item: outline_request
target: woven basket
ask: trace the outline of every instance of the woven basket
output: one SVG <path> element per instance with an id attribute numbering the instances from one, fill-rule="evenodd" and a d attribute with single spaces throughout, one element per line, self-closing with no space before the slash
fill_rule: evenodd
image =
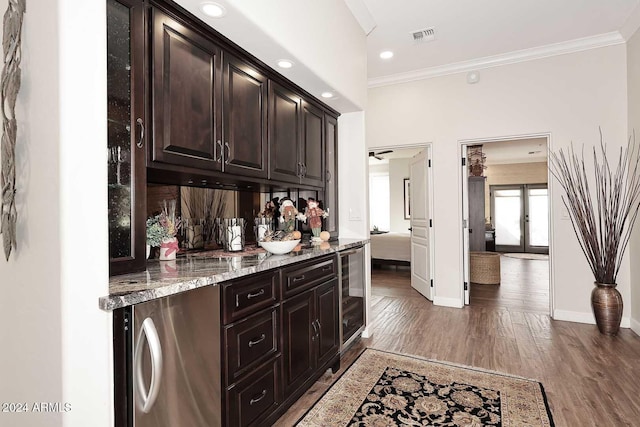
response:
<path id="1" fill-rule="evenodd" d="M 500 274 L 500 254 L 491 252 L 470 252 L 470 282 L 478 284 L 500 284 L 501 275 Z"/>

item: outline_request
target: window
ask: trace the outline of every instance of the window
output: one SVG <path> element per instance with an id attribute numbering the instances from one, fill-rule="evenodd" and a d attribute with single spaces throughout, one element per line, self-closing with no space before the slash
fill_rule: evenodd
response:
<path id="1" fill-rule="evenodd" d="M 390 201 L 389 178 L 389 173 L 376 173 L 370 175 L 370 228 L 373 229 L 375 225 L 380 231 L 388 231 L 390 228 Z"/>

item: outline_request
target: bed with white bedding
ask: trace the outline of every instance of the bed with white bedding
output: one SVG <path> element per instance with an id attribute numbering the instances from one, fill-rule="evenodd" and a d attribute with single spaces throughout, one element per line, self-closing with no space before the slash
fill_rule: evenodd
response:
<path id="1" fill-rule="evenodd" d="M 385 264 L 410 265 L 411 256 L 410 233 L 404 233 L 390 232 L 381 234 L 371 234 L 370 238 L 371 246 L 371 256 L 373 264 Z"/>

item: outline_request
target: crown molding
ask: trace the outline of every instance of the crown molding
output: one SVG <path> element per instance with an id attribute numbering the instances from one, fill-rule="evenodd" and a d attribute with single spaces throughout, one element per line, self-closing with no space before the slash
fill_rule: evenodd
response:
<path id="1" fill-rule="evenodd" d="M 616 31 L 599 35 L 527 49 L 466 61 L 385 76 L 368 79 L 368 87 L 372 88 L 426 79 L 493 67 L 512 64 L 582 51 L 626 43 L 620 32 Z"/>
<path id="2" fill-rule="evenodd" d="M 632 36 L 633 36 L 640 27 L 640 5 L 637 5 L 627 18 L 623 26 L 620 30 L 621 34 L 627 42 Z"/>

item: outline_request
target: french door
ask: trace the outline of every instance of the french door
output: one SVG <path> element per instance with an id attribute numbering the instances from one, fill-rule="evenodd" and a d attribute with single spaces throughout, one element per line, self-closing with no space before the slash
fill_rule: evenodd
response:
<path id="1" fill-rule="evenodd" d="M 547 184 L 528 184 L 524 185 L 490 185 L 491 201 L 491 214 L 492 222 L 495 228 L 495 235 L 496 251 L 505 252 L 548 253 L 549 237 L 548 193 Z"/>

